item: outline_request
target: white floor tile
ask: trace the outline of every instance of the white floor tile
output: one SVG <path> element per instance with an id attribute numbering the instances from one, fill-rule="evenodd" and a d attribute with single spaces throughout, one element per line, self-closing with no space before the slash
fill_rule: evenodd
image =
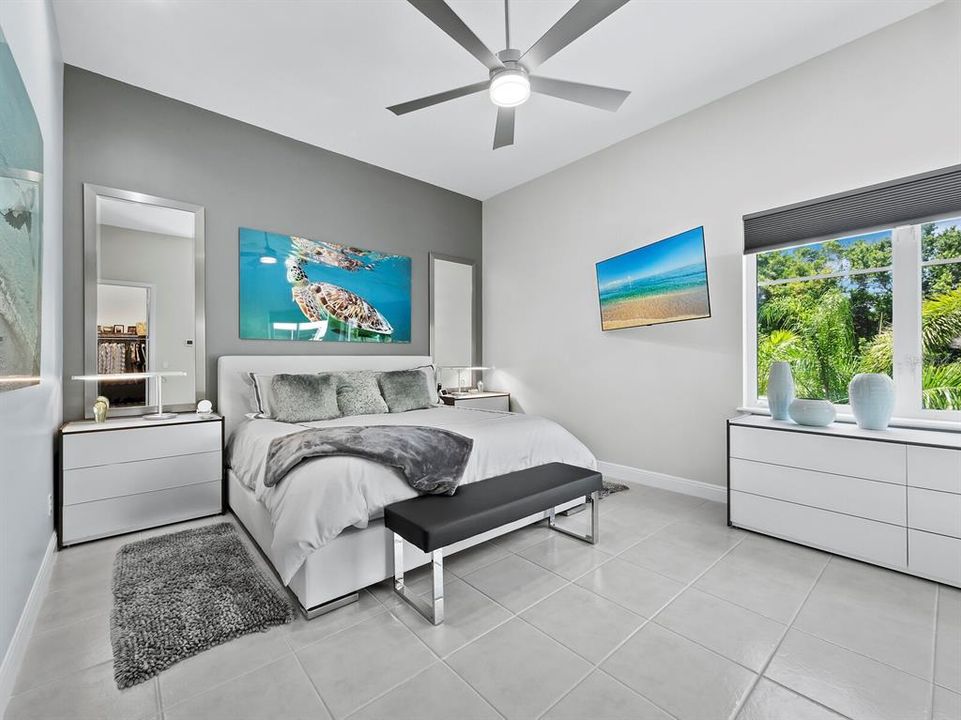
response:
<path id="1" fill-rule="evenodd" d="M 590 671 L 591 665 L 573 653 L 520 619 L 515 619 L 480 638 L 448 658 L 447 663 L 501 713 L 509 720 L 534 718 L 546 710 Z"/>
<path id="2" fill-rule="evenodd" d="M 474 690 L 443 663 L 438 662 L 350 716 L 350 720 L 449 720 L 453 717 L 463 720 L 499 720 L 502 716 Z"/>
<path id="3" fill-rule="evenodd" d="M 602 664 L 601 668 L 680 720 L 725 720 L 730 717 L 756 676 L 744 668 L 674 633 L 650 622 Z"/>
<path id="4" fill-rule="evenodd" d="M 844 720 L 841 716 L 826 708 L 765 678 L 761 678 L 737 716 L 737 720 Z"/>
<path id="5" fill-rule="evenodd" d="M 577 584 L 617 603 L 647 618 L 651 617 L 684 588 L 683 584 L 654 572 L 615 558 L 578 580 Z"/>
<path id="6" fill-rule="evenodd" d="M 928 717 L 931 694 L 930 683 L 874 660 L 796 630 L 790 630 L 767 670 L 765 674 L 778 683 L 812 699 L 854 720 L 912 720 Z"/>
<path id="7" fill-rule="evenodd" d="M 408 679 L 434 662 L 436 658 L 401 622 L 389 614 L 380 614 L 310 645 L 296 653 L 308 675 L 334 716 L 339 720 L 392 687 Z"/>
<path id="8" fill-rule="evenodd" d="M 600 670 L 596 670 L 567 695 L 544 716 L 545 720 L 634 720 L 671 720 L 670 716 L 639 695 Z"/>
<path id="9" fill-rule="evenodd" d="M 542 599 L 567 583 L 563 578 L 525 559 L 515 555 L 511 555 L 465 576 L 464 580 L 512 612 L 519 612 Z"/>
<path id="10" fill-rule="evenodd" d="M 786 630 L 786 626 L 744 608 L 692 588 L 685 591 L 655 618 L 655 622 L 759 673 L 773 653 L 778 642 Z"/>

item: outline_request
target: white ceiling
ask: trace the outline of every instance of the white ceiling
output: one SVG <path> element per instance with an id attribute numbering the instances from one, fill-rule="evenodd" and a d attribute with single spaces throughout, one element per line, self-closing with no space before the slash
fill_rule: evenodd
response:
<path id="1" fill-rule="evenodd" d="M 517 110 L 516 145 L 492 151 L 495 110 L 485 92 L 397 118 L 385 106 L 486 79 L 487 70 L 404 0 L 54 0 L 65 62 L 480 199 L 487 198 L 936 4 L 935 0 L 634 0 L 539 67 L 541 75 L 632 90 L 632 94 L 616 115 L 539 95 Z M 573 0 L 512 0 L 512 44 L 524 51 L 573 5 Z M 496 0 L 451 0 L 452 7 L 494 52 L 504 48 L 502 4 Z"/>
<path id="2" fill-rule="evenodd" d="M 194 237 L 195 218 L 194 213 L 188 211 L 127 201 L 102 196 L 98 200 L 98 224 L 177 237 Z"/>

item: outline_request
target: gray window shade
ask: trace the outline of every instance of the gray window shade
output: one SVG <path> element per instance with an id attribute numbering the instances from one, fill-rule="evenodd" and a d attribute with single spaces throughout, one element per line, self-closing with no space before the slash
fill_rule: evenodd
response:
<path id="1" fill-rule="evenodd" d="M 961 213 L 961 164 L 950 167 L 821 198 L 744 216 L 744 253 L 749 254 L 819 240 L 834 238 L 855 232 L 915 223 L 952 213 Z"/>

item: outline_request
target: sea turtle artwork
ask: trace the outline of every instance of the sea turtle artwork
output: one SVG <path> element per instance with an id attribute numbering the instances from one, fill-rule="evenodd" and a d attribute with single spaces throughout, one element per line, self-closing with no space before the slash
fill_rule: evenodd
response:
<path id="1" fill-rule="evenodd" d="M 240 228 L 241 337 L 245 339 L 270 339 L 355 342 L 410 342 L 410 293 L 411 259 L 405 256 L 386 254 L 349 245 L 291 235 L 283 235 Z"/>
<path id="2" fill-rule="evenodd" d="M 312 322 L 321 322 L 331 317 L 350 328 L 385 335 L 392 335 L 393 328 L 380 312 L 358 295 L 344 288 L 325 282 L 309 282 L 302 261 L 295 257 L 288 257 L 285 262 L 287 269 L 287 278 L 292 286 L 292 297 L 308 320 Z"/>

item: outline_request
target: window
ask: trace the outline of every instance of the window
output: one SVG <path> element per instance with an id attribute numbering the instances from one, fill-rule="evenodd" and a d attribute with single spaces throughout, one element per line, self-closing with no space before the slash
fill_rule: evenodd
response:
<path id="1" fill-rule="evenodd" d="M 961 410 L 961 219 L 921 225 L 921 288 L 922 404 L 924 409 L 949 410 Z"/>
<path id="2" fill-rule="evenodd" d="M 766 381 L 772 361 L 790 361 L 799 397 L 827 398 L 849 413 L 847 385 L 858 372 L 885 372 L 895 379 L 897 394 L 896 417 L 961 419 L 961 217 L 920 225 L 899 227 L 745 256 L 746 349 L 745 401 L 748 406 L 765 405 Z"/>

